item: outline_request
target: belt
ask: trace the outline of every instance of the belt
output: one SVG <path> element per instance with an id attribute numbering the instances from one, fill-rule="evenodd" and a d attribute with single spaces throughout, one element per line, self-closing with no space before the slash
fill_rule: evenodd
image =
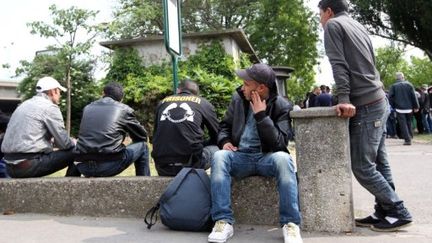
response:
<path id="1" fill-rule="evenodd" d="M 25 160 L 23 161 L 22 161 L 17 164 L 6 164 L 9 166 L 14 169 L 18 169 L 22 170 L 30 168 L 32 165 L 32 160 Z"/>
<path id="2" fill-rule="evenodd" d="M 383 100 L 384 100 L 385 97 L 381 98 L 377 100 L 375 100 L 369 103 L 362 105 L 361 105 L 357 107 L 362 107 L 371 105 L 381 102 Z"/>

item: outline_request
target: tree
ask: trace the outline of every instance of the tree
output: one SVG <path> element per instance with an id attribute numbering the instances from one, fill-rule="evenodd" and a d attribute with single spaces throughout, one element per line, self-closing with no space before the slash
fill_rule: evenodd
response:
<path id="1" fill-rule="evenodd" d="M 396 72 L 401 71 L 406 73 L 408 68 L 408 64 L 404 57 L 404 48 L 400 46 L 396 46 L 392 45 L 394 46 L 389 46 L 376 49 L 376 67 L 380 74 L 381 81 L 383 82 L 385 88 L 388 89 L 395 81 L 395 76 Z"/>
<path id="2" fill-rule="evenodd" d="M 404 0 L 350 0 L 353 5 L 352 10 L 354 17 L 366 26 L 372 34 L 385 38 L 398 41 L 407 44 L 417 47 L 423 50 L 432 61 L 432 14 L 432 1 L 428 0 L 412 0 L 408 1 Z"/>
<path id="3" fill-rule="evenodd" d="M 318 23 L 312 12 L 306 9 L 303 5 L 303 1 L 295 0 L 261 0 L 259 9 L 257 15 L 245 28 L 246 32 L 250 33 L 250 40 L 257 52 L 259 57 L 265 60 L 272 65 L 290 66 L 295 69 L 292 77 L 288 82 L 288 97 L 292 100 L 296 100 L 301 99 L 314 83 L 314 75 L 313 68 L 317 63 L 318 52 L 316 46 L 318 39 L 317 31 L 318 27 Z"/>
<path id="4" fill-rule="evenodd" d="M 411 64 L 408 69 L 407 72 L 407 76 L 408 80 L 412 82 L 412 84 L 416 87 L 421 87 L 421 85 L 425 84 L 432 85 L 432 63 L 430 59 L 428 58 L 411 57 Z"/>
<path id="5" fill-rule="evenodd" d="M 183 33 L 216 30 L 220 30 L 236 28 L 243 28 L 250 39 L 252 45 L 260 57 L 272 66 L 291 66 L 296 69 L 293 78 L 287 85 L 303 95 L 314 82 L 313 66 L 317 64 L 316 60 L 318 56 L 316 45 L 318 38 L 318 20 L 311 11 L 304 6 L 302 0 L 192 0 L 181 2 Z M 120 6 L 114 13 L 115 19 L 109 26 L 107 33 L 110 38 L 130 38 L 143 37 L 154 34 L 161 34 L 163 30 L 161 1 L 149 0 L 119 0 Z"/>
<path id="6" fill-rule="evenodd" d="M 16 70 L 16 74 L 19 75 L 24 74 L 26 77 L 19 83 L 18 90 L 21 96 L 24 100 L 32 97 L 35 93 L 35 89 L 37 80 L 45 76 L 51 76 L 60 81 L 64 76 L 68 67 L 64 62 L 63 57 L 58 53 L 56 54 L 47 54 L 37 55 L 32 62 L 25 61 L 21 61 L 21 66 Z M 72 103 L 71 110 L 75 116 L 72 120 L 72 134 L 76 135 L 78 130 L 83 108 L 86 105 L 92 101 L 99 95 L 97 86 L 92 78 L 93 64 L 91 61 L 85 60 L 75 60 L 71 65 L 71 77 L 74 82 L 73 84 L 75 88 L 71 91 Z M 63 96 L 60 103 L 60 107 L 63 113 L 66 109 L 66 103 Z"/>
<path id="7" fill-rule="evenodd" d="M 172 67 L 168 62 L 161 65 L 155 65 L 143 67 L 141 63 L 134 61 L 124 61 L 127 60 L 140 60 L 138 53 L 135 49 L 122 49 L 115 50 L 107 77 L 103 82 L 117 81 L 123 85 L 125 94 L 123 101 L 136 110 L 137 117 L 145 126 L 150 135 L 151 134 L 154 120 L 155 109 L 159 101 L 165 97 L 172 94 Z M 219 117 L 221 119 L 229 103 L 235 88 L 241 84 L 241 81 L 235 78 L 234 72 L 235 66 L 232 57 L 225 53 L 221 43 L 215 41 L 207 45 L 203 44 L 195 54 L 190 56 L 188 60 L 179 62 L 180 69 L 179 76 L 180 80 L 186 78 L 190 78 L 196 81 L 200 87 L 200 92 L 202 96 L 207 98 L 215 107 Z M 244 66 L 250 66 L 248 60 L 243 55 L 241 65 Z"/>
<path id="8" fill-rule="evenodd" d="M 399 71 L 403 72 L 406 79 L 410 81 L 415 87 L 419 87 L 424 84 L 432 84 L 432 63 L 429 58 L 411 57 L 409 63 L 404 57 L 405 51 L 403 47 L 393 45 L 377 49 L 376 62 L 376 66 L 380 74 L 382 82 L 387 90 L 395 81 L 395 73 Z"/>
<path id="9" fill-rule="evenodd" d="M 66 128 L 69 134 L 71 130 L 71 116 L 72 83 L 71 79 L 72 65 L 81 56 L 89 53 L 91 47 L 95 40 L 97 27 L 87 23 L 89 20 L 95 17 L 98 11 L 92 11 L 71 7 L 68 9 L 57 9 L 56 5 L 51 5 L 49 8 L 52 18 L 52 24 L 49 24 L 39 21 L 32 22 L 27 25 L 32 28 L 31 34 L 37 34 L 42 37 L 49 38 L 53 38 L 57 43 L 54 47 L 58 52 L 59 61 L 66 66 L 63 76 L 59 76 L 59 80 L 66 80 L 66 86 L 68 90 L 67 95 L 67 101 L 66 103 L 67 109 Z M 78 33 L 84 33 L 86 37 L 83 41 L 78 40 Z"/>

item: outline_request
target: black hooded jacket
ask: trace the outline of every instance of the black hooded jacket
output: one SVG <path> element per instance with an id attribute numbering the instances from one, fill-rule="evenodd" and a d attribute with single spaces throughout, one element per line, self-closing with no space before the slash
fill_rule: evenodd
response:
<path id="1" fill-rule="evenodd" d="M 291 123 L 289 112 L 291 110 L 290 105 L 285 99 L 277 94 L 276 88 L 275 84 L 270 90 L 269 98 L 266 101 L 267 106 L 266 111 L 262 111 L 254 114 L 259 135 L 261 142 L 261 147 L 263 152 L 272 152 L 283 151 L 288 152 L 287 147 L 289 139 L 292 138 Z M 245 127 L 247 114 L 250 107 L 249 101 L 246 100 L 240 87 L 239 87 L 233 97 L 228 109 L 225 114 L 224 118 L 220 124 L 220 130 L 218 136 L 218 145 L 221 149 L 225 143 L 231 142 L 234 146 L 238 146 Z"/>
<path id="2" fill-rule="evenodd" d="M 154 125 L 154 130 L 152 142 L 153 144 L 152 156 L 157 164 L 182 163 L 187 163 L 191 158 L 195 161 L 199 161 L 204 147 L 208 145 L 216 145 L 217 134 L 219 126 L 215 110 L 212 104 L 204 98 L 194 95 L 186 90 L 178 94 L 166 97 L 158 106 L 156 110 L 156 115 Z M 204 126 L 207 128 L 209 139 L 205 140 Z"/>

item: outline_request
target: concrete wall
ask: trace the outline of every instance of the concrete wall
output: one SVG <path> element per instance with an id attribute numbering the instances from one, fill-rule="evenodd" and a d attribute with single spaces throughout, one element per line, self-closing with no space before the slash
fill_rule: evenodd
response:
<path id="1" fill-rule="evenodd" d="M 150 208 L 154 206 L 172 178 L 164 177 L 115 177 L 113 178 L 41 178 L 0 180 L 0 212 L 10 210 L 19 213 L 34 213 L 64 215 L 77 215 L 123 217 L 143 217 Z M 278 198 L 274 179 L 268 179 L 261 177 L 252 177 L 239 181 L 233 181 L 233 208 L 237 224 L 278 225 Z"/>
<path id="2" fill-rule="evenodd" d="M 296 148 L 296 160 L 298 168 L 299 182 L 300 205 L 302 212 L 303 220 L 302 224 L 303 230 L 315 232 L 332 232 L 336 233 L 345 232 L 351 232 L 354 227 L 352 184 L 350 165 L 348 119 L 337 118 L 335 109 L 331 107 L 319 107 L 290 112 L 291 116 L 294 120 Z"/>
<path id="3" fill-rule="evenodd" d="M 138 52 L 142 59 L 144 65 L 146 66 L 155 64 L 159 64 L 165 61 L 171 61 L 171 56 L 167 52 L 164 45 L 163 41 L 159 40 L 152 41 L 148 41 L 134 44 L 131 46 L 138 50 Z M 214 40 L 214 38 L 184 38 L 182 43 L 183 51 L 183 58 L 187 59 L 188 56 L 195 54 L 200 44 L 207 43 Z M 240 59 L 240 49 L 235 40 L 234 40 L 228 36 L 223 36 L 219 38 L 222 43 L 225 50 L 227 54 L 233 56 L 234 62 L 238 63 Z"/>
<path id="4" fill-rule="evenodd" d="M 337 117 L 334 108 L 312 108 L 290 113 L 294 120 L 296 136 L 296 158 L 298 170 L 300 206 L 302 215 L 302 230 L 313 232 L 329 232 L 334 233 L 351 232 L 354 227 L 353 207 L 349 149 L 348 120 Z M 153 207 L 172 178 L 162 177 L 114 177 L 112 178 L 44 178 L 0 180 L 0 210 L 12 210 L 18 213 L 39 213 L 50 214 L 126 217 L 144 217 L 146 211 Z M 233 180 L 232 197 L 234 215 L 237 223 L 249 224 L 278 225 L 279 217 L 278 195 L 274 178 L 250 177 L 239 181 Z"/>

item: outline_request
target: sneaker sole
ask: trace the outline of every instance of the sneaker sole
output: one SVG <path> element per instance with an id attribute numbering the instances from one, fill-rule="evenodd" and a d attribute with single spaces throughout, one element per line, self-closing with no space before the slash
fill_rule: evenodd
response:
<path id="1" fill-rule="evenodd" d="M 407 227 L 412 225 L 412 222 L 408 223 L 407 224 L 392 228 L 388 228 L 384 229 L 374 227 L 372 224 L 371 229 L 372 230 L 378 232 L 394 232 Z"/>
<path id="2" fill-rule="evenodd" d="M 369 228 L 369 227 L 373 226 L 373 224 L 363 223 L 355 222 L 355 226 L 360 227 L 365 227 Z"/>
<path id="3" fill-rule="evenodd" d="M 211 240 L 213 239 L 208 239 L 208 242 L 211 243 L 223 243 L 227 242 L 230 238 L 232 238 L 234 233 L 232 233 L 225 239 L 227 240 L 221 240 L 215 239 Z"/>

